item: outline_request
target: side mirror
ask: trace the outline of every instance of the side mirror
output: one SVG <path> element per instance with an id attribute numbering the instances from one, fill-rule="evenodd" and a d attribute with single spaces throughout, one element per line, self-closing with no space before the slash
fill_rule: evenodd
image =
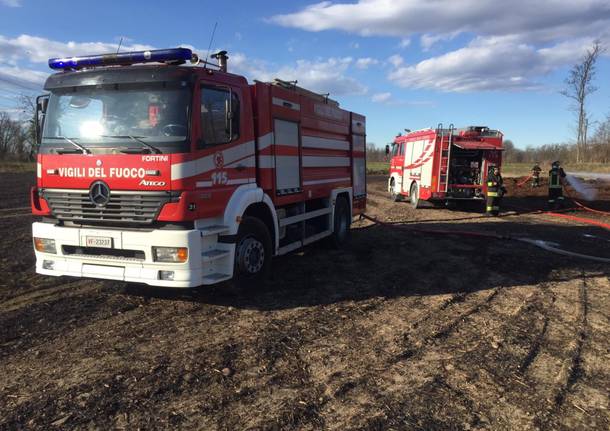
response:
<path id="1" fill-rule="evenodd" d="M 34 120 L 36 128 L 36 135 L 37 143 L 39 144 L 41 143 L 42 133 L 47 107 L 48 107 L 49 95 L 39 95 L 36 100 L 36 111 Z"/>
<path id="2" fill-rule="evenodd" d="M 390 147 L 391 146 L 387 145 L 385 147 L 385 152 L 386 156 L 389 155 L 390 151 Z"/>

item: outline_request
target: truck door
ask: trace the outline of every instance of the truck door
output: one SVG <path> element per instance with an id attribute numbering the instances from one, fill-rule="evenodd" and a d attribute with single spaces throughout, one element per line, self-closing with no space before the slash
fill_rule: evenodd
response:
<path id="1" fill-rule="evenodd" d="M 200 128 L 195 150 L 197 169 L 200 173 L 197 179 L 196 188 L 203 188 L 211 194 L 209 201 L 211 205 L 224 205 L 234 190 L 241 185 L 256 182 L 254 153 L 255 155 L 254 141 L 247 136 L 243 127 L 244 107 L 241 88 L 224 85 L 218 85 L 202 83 L 200 87 Z"/>
<path id="2" fill-rule="evenodd" d="M 410 142 L 409 149 L 409 153 L 407 165 L 411 165 L 410 169 L 406 170 L 405 174 L 405 178 L 403 182 L 405 185 L 405 187 L 410 187 L 411 181 L 414 180 L 421 180 L 422 163 L 424 158 L 424 140 L 417 140 L 419 141 Z"/>
<path id="3" fill-rule="evenodd" d="M 402 192 L 403 174 L 404 176 L 405 156 L 404 152 L 405 150 L 405 143 L 394 143 L 393 152 L 392 164 L 393 171 L 397 173 L 397 189 Z"/>

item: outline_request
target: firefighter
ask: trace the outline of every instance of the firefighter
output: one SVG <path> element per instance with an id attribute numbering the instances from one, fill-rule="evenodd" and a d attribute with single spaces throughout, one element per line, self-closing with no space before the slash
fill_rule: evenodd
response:
<path id="1" fill-rule="evenodd" d="M 564 205 L 564 200 L 562 184 L 562 179 L 566 177 L 566 175 L 558 160 L 552 163 L 551 171 L 550 169 L 549 174 L 548 204 L 551 209 L 561 207 Z"/>
<path id="2" fill-rule="evenodd" d="M 498 167 L 494 165 L 489 171 L 487 179 L 487 190 L 486 213 L 489 216 L 497 216 L 500 211 L 500 203 L 503 196 L 506 192 L 506 189 L 503 184 L 503 180 Z"/>
<path id="3" fill-rule="evenodd" d="M 532 169 L 532 187 L 539 187 L 540 185 L 540 173 L 542 170 L 539 165 L 539 162 L 535 162 L 535 163 Z"/>

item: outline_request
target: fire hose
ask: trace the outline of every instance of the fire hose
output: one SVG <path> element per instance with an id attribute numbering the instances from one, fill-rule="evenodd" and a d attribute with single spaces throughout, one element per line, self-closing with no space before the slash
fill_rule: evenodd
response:
<path id="1" fill-rule="evenodd" d="M 509 240 L 523 242 L 538 247 L 556 254 L 567 256 L 574 257 L 606 263 L 610 263 L 610 258 L 606 258 L 567 251 L 551 245 L 545 241 L 526 238 L 520 238 L 507 235 L 502 235 L 491 233 L 467 231 L 453 230 L 422 229 L 409 226 L 391 224 L 377 219 L 366 214 L 360 214 L 361 217 L 381 226 L 393 229 L 433 235 L 454 235 L 470 237 L 503 240 Z M 557 215 L 563 216 L 562 213 Z"/>
<path id="2" fill-rule="evenodd" d="M 584 218 L 560 214 L 557 214 L 557 212 L 546 212 L 546 214 L 576 221 L 584 223 L 596 225 L 606 229 L 610 229 L 610 224 Z M 580 209 L 586 211 L 602 215 L 610 216 L 610 212 L 601 211 L 588 207 L 580 202 L 567 191 L 567 188 L 564 187 L 566 194 L 573 202 L 579 208 L 575 208 L 576 210 Z M 533 176 L 530 175 L 521 181 L 516 184 L 517 187 L 521 187 Z"/>
<path id="3" fill-rule="evenodd" d="M 522 187 L 531 177 L 532 179 L 532 175 L 531 174 L 522 181 L 516 184 L 517 187 Z"/>
<path id="4" fill-rule="evenodd" d="M 568 192 L 566 188 L 566 194 L 574 203 L 576 205 L 582 209 L 586 211 L 603 215 L 610 216 L 610 212 L 607 212 L 598 210 L 588 207 L 581 203 L 573 196 L 569 193 Z"/>

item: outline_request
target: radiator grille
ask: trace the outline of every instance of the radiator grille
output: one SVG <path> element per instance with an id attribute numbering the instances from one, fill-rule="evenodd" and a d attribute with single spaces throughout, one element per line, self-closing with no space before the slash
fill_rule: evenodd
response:
<path id="1" fill-rule="evenodd" d="M 170 192 L 111 191 L 109 202 L 104 207 L 99 207 L 92 203 L 89 197 L 89 190 L 44 189 L 41 194 L 48 202 L 53 215 L 58 219 L 77 222 L 150 224 L 155 220 L 162 206 L 172 200 Z"/>

